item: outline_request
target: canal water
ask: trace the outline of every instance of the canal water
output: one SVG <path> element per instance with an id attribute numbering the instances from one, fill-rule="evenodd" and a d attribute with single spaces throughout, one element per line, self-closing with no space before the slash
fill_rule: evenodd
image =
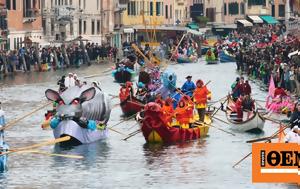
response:
<path id="1" fill-rule="evenodd" d="M 31 154 L 10 154 L 9 159 L 9 171 L 0 175 L 0 188 L 116 188 L 193 188 L 198 189 L 203 188 L 207 189 L 230 188 L 240 189 L 245 188 L 273 188 L 288 189 L 298 188 L 294 185 L 282 184 L 253 184 L 251 180 L 251 156 L 234 169 L 231 167 L 240 159 L 251 151 L 251 145 L 244 142 L 257 137 L 268 136 L 278 130 L 278 126 L 267 121 L 264 133 L 259 134 L 239 133 L 233 136 L 211 127 L 208 138 L 191 142 L 166 146 L 146 144 L 142 134 L 138 134 L 127 141 L 122 140 L 123 136 L 117 133 L 111 132 L 107 140 L 87 145 L 83 145 L 70 149 L 64 149 L 52 146 L 42 148 L 42 150 L 53 153 L 75 154 L 84 156 L 84 160 L 78 160 Z M 44 91 L 48 88 L 57 89 L 56 81 L 63 75 L 71 70 L 41 73 L 19 73 L 15 78 L 10 77 L 0 81 L 0 99 L 8 121 L 21 116 L 31 111 L 45 102 Z M 213 92 L 213 100 L 217 100 L 228 94 L 232 83 L 238 75 L 233 64 L 207 65 L 203 62 L 197 64 L 173 65 L 167 68 L 177 72 L 177 86 L 184 84 L 186 75 L 192 75 L 194 80 L 201 79 L 205 82 L 212 80 L 208 87 Z M 12 148 L 25 146 L 54 138 L 51 130 L 42 130 L 40 127 L 46 108 L 19 122 L 13 127 L 6 131 L 6 140 Z M 79 77 L 92 76 L 84 80 L 91 81 L 99 81 L 103 90 L 110 94 L 118 95 L 119 85 L 113 82 L 110 70 L 111 64 L 103 65 L 94 65 L 70 71 L 76 72 Z M 125 122 L 115 127 L 115 129 L 127 134 L 139 128 L 134 120 Z M 112 111 L 112 115 L 108 124 L 111 126 L 119 122 L 122 114 L 120 108 L 116 107 Z M 256 99 L 264 100 L 267 92 L 262 92 L 257 85 L 251 82 Z M 213 124 L 225 130 L 231 131 L 228 126 L 216 120 Z M 225 115 L 220 111 L 216 116 L 225 120 Z M 112 99 L 113 104 L 119 103 L 117 99 Z"/>

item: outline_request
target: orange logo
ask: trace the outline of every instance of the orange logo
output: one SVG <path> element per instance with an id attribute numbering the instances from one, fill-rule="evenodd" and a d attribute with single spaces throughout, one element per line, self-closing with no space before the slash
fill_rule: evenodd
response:
<path id="1" fill-rule="evenodd" d="M 300 146 L 295 143 L 256 143 L 252 145 L 252 181 L 254 182 L 267 183 L 265 182 L 281 183 L 285 182 L 286 183 L 296 183 L 300 184 Z"/>

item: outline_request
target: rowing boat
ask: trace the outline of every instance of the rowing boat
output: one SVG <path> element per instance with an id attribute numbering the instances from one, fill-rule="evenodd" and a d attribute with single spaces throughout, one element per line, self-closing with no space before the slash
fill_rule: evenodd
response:
<path id="1" fill-rule="evenodd" d="M 265 119 L 259 114 L 258 110 L 247 112 L 245 112 L 246 116 L 244 116 L 242 121 L 237 121 L 236 116 L 236 112 L 234 111 L 235 103 L 231 97 L 228 97 L 228 102 L 226 111 L 226 115 L 227 119 L 231 124 L 231 129 L 236 131 L 243 132 L 260 132 L 262 131 L 264 127 Z"/>
<path id="2" fill-rule="evenodd" d="M 125 116 L 130 116 L 135 114 L 142 110 L 142 109 L 144 106 L 144 104 L 140 102 L 140 101 L 133 97 L 134 98 L 128 98 L 121 102 L 120 104 L 122 111 Z"/>
<path id="3" fill-rule="evenodd" d="M 144 113 L 145 117 L 140 122 L 141 126 L 141 130 L 145 139 L 147 143 L 163 143 L 168 144 L 172 143 L 189 141 L 199 139 L 207 136 L 209 129 L 209 124 L 211 123 L 211 119 L 208 113 L 205 117 L 205 123 L 200 123 L 194 122 L 190 128 L 182 128 L 179 126 L 174 125 L 170 126 L 162 119 L 162 114 L 160 110 L 160 106 L 155 103 L 148 103 L 145 108 L 145 112 Z"/>
<path id="4" fill-rule="evenodd" d="M 229 62 L 236 62 L 236 58 L 235 56 L 230 54 L 226 51 L 221 51 L 219 54 L 220 62 L 224 63 Z"/>

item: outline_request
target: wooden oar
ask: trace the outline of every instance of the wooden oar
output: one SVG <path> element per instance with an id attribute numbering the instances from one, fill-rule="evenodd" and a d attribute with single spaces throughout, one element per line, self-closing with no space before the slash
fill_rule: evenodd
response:
<path id="1" fill-rule="evenodd" d="M 279 132 L 275 135 L 270 136 L 266 137 L 259 138 L 246 141 L 246 143 L 251 143 L 263 141 L 274 139 L 278 137 L 278 134 L 282 132 L 288 128 L 290 127 L 288 126 L 287 126 L 283 128 L 276 132 Z"/>
<path id="2" fill-rule="evenodd" d="M 52 153 L 45 152 L 36 150 L 28 150 L 24 151 L 20 151 L 15 153 L 32 153 L 45 155 L 50 156 L 55 156 L 67 158 L 79 159 L 83 159 L 84 158 L 83 156 L 75 155 L 62 154 Z"/>
<path id="3" fill-rule="evenodd" d="M 0 154 L 0 156 L 17 152 L 30 150 L 46 146 L 53 145 L 57 143 L 64 142 L 69 140 L 72 138 L 69 136 L 64 136 L 66 137 L 56 138 L 58 139 L 53 139 L 40 143 L 32 145 L 25 147 L 18 148 L 12 149 L 7 152 L 4 152 Z"/>
<path id="4" fill-rule="evenodd" d="M 223 120 L 219 118 L 215 117 L 212 118 L 215 119 L 219 121 L 228 125 L 232 125 L 230 123 Z"/>
<path id="5" fill-rule="evenodd" d="M 107 128 L 110 130 L 119 134 L 126 136 L 128 136 L 128 135 L 119 131 L 112 128 Z"/>
<path id="6" fill-rule="evenodd" d="M 274 138 L 274 137 L 282 132 L 287 128 L 290 126 L 288 124 L 285 128 L 278 131 L 277 131 L 267 139 L 265 140 L 268 140 L 264 142 L 267 143 L 270 141 L 270 138 Z M 253 153 L 251 152 L 249 153 L 236 163 L 232 166 L 234 168 L 247 158 Z"/>
<path id="7" fill-rule="evenodd" d="M 129 134 L 129 136 L 123 139 L 123 140 L 127 141 L 126 140 L 136 135 L 141 132 L 141 129 L 139 129 L 135 131 Z"/>
<path id="8" fill-rule="evenodd" d="M 218 127 L 211 124 L 207 124 L 203 122 L 199 121 L 196 121 L 195 124 L 198 125 L 204 125 L 215 128 L 216 129 L 231 135 L 234 136 L 236 136 L 234 133 L 227 131 Z"/>
<path id="9" fill-rule="evenodd" d="M 0 128 L 0 131 L 7 129 L 13 126 L 20 121 L 30 116 L 40 110 L 46 107 L 52 103 L 53 102 L 49 102 L 45 104 L 38 108 L 19 118 L 10 122 L 4 126 L 5 127 Z"/>
<path id="10" fill-rule="evenodd" d="M 221 101 L 221 105 L 211 116 L 211 117 L 215 117 L 213 116 L 224 106 L 222 105 L 228 101 L 228 97 L 223 103 Z"/>
<path id="11" fill-rule="evenodd" d="M 127 118 L 117 123 L 110 127 L 108 128 L 112 128 L 116 126 L 120 125 L 120 124 L 130 120 L 133 118 L 136 118 L 134 117 L 138 114 L 136 113 Z"/>

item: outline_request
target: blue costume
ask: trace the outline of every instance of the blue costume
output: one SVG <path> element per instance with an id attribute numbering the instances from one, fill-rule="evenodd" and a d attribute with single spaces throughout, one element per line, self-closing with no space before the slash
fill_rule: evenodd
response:
<path id="1" fill-rule="evenodd" d="M 196 87 L 193 81 L 186 81 L 182 87 L 181 90 L 182 88 L 183 93 L 191 97 L 193 96 L 193 91 L 194 91 Z"/>
<path id="2" fill-rule="evenodd" d="M 162 74 L 161 78 L 162 80 L 162 86 L 154 92 L 156 92 L 156 94 L 161 94 L 163 100 L 167 99 L 168 97 L 172 97 L 176 88 L 176 84 L 177 76 L 173 71 L 167 70 Z"/>

